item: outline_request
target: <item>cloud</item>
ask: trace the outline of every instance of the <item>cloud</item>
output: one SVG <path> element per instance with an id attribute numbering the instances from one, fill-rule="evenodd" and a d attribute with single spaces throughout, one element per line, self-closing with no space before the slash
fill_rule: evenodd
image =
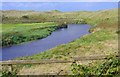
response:
<path id="1" fill-rule="evenodd" d="M 2 0 L 2 2 L 119 2 L 119 0 Z"/>

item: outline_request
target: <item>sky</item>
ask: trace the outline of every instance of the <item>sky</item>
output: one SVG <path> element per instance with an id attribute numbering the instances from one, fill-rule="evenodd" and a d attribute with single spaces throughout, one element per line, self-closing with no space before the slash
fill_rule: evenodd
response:
<path id="1" fill-rule="evenodd" d="M 119 2 L 119 0 L 1 0 L 1 2 Z"/>
<path id="2" fill-rule="evenodd" d="M 116 2 L 3 2 L 2 5 L 2 10 L 28 10 L 43 11 L 58 10 L 62 11 L 63 12 L 79 11 L 84 11 L 82 10 L 87 11 L 91 11 L 104 10 L 116 8 L 118 8 L 118 3 Z"/>

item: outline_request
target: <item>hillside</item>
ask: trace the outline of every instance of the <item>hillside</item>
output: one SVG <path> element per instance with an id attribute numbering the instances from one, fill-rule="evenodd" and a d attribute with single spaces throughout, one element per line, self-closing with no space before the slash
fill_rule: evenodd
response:
<path id="1" fill-rule="evenodd" d="M 116 21 L 118 10 L 116 9 L 112 9 L 112 10 L 96 11 L 94 12 L 86 11 L 70 12 L 57 12 L 51 11 L 47 12 L 31 11 L 18 11 L 14 10 L 2 11 L 3 23 L 23 23 L 27 22 L 31 23 L 36 22 L 51 22 L 49 21 L 56 22 L 60 22 L 75 23 L 79 23 L 83 21 L 85 21 L 89 23 L 89 22 L 93 22 L 94 19 L 94 22 L 98 22 L 99 20 L 102 21 L 112 19 L 111 22 L 112 20 Z"/>

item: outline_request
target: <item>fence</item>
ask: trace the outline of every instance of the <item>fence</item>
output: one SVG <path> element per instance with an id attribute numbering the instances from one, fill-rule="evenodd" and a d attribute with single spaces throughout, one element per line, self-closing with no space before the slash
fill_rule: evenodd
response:
<path id="1" fill-rule="evenodd" d="M 11 72 L 13 69 L 12 65 L 16 65 L 29 64 L 45 64 L 58 63 L 72 63 L 78 61 L 91 60 L 103 60 L 108 59 L 106 58 L 110 55 L 100 55 L 98 56 L 94 56 L 80 57 L 73 57 L 72 60 L 42 60 L 38 61 L 32 60 L 14 60 L 4 61 L 0 61 L 0 65 L 2 65 L 2 66 L 6 65 L 10 66 L 11 71 L 10 69 Z M 117 54 L 116 57 L 119 57 L 120 58 Z"/>

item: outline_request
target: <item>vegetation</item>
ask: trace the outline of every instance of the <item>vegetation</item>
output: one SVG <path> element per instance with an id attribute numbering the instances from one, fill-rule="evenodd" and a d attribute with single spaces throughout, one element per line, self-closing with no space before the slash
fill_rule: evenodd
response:
<path id="1" fill-rule="evenodd" d="M 2 71 L 2 76 L 0 77 L 17 77 L 17 72 L 15 71 L 9 71 L 5 70 L 7 71 Z"/>
<path id="2" fill-rule="evenodd" d="M 29 41 L 40 39 L 44 38 L 51 34 L 54 30 L 64 27 L 66 27 L 66 26 L 62 24 L 60 25 L 56 23 L 51 22 L 48 22 L 44 23 L 31 23 L 17 24 L 2 24 L 2 46 L 9 46 L 15 44 L 17 44 Z"/>
<path id="3" fill-rule="evenodd" d="M 107 22 L 105 21 L 114 22 L 117 20 L 118 9 L 113 9 L 111 10 L 105 10 L 93 12 L 88 11 L 84 11 L 70 12 L 61 12 L 57 10 L 50 11 L 46 12 L 28 11 L 18 11 L 12 10 L 6 11 L 2 11 L 3 13 L 2 19 L 3 19 L 2 23 L 28 23 L 43 22 L 59 22 L 74 23 L 84 23 L 84 22 L 81 21 L 85 21 L 85 23 L 89 23 L 89 24 L 94 25 L 95 25 L 101 22 Z"/>
<path id="4" fill-rule="evenodd" d="M 21 59 L 26 59 L 26 60 L 30 59 L 31 61 L 31 59 L 35 60 L 46 59 L 52 59 L 50 58 L 54 59 L 52 58 L 57 59 L 67 59 L 67 58 L 69 59 L 70 57 L 78 55 L 81 56 L 84 54 L 85 56 L 85 53 L 92 53 L 90 54 L 94 53 L 93 54 L 95 53 L 98 48 L 99 50 L 99 45 L 97 48 L 98 43 L 101 47 L 102 43 L 101 44 L 99 43 L 107 40 L 111 40 L 116 38 L 116 39 L 118 38 L 114 35 L 115 34 L 105 30 L 99 31 L 88 35 L 79 39 L 73 41 L 73 42 L 63 45 L 65 44 L 56 47 L 52 49 L 46 51 L 39 54 L 36 54 L 32 56 L 24 57 Z M 95 51 L 91 50 L 92 47 L 90 46 L 97 46 L 93 49 L 95 49 Z M 99 52 L 101 55 L 102 53 L 105 54 L 105 52 L 103 53 L 104 52 Z M 89 46 L 91 47 L 88 47 Z M 79 52 L 80 51 L 82 52 Z"/>
<path id="5" fill-rule="evenodd" d="M 88 76 L 96 75 L 99 76 L 103 75 L 110 76 L 119 76 L 120 75 L 119 72 L 118 68 L 120 68 L 120 61 L 115 57 L 113 57 L 113 54 L 111 57 L 107 58 L 107 60 L 100 63 L 100 62 L 95 63 L 91 63 L 88 67 L 88 65 L 82 65 L 75 63 L 74 62 L 71 66 L 71 70 L 74 75 L 78 75 L 79 77 L 79 75 Z"/>
<path id="6" fill-rule="evenodd" d="M 85 23 L 89 24 L 93 26 L 94 27 L 90 29 L 91 34 L 87 35 L 86 35 L 71 42 L 67 44 L 63 44 L 55 47 L 51 49 L 41 53 L 30 56 L 18 58 L 16 59 L 21 60 L 36 60 L 53 59 L 66 60 L 70 60 L 75 56 L 86 56 L 86 57 L 90 55 L 117 55 L 118 53 L 118 46 L 117 41 L 118 43 L 118 37 L 117 37 L 119 32 L 118 27 L 118 13 L 117 9 L 111 9 L 113 10 L 108 10 L 92 12 L 82 11 L 84 12 L 64 12 L 66 13 L 60 12 L 47 12 L 43 13 L 41 12 L 37 12 L 31 11 L 26 13 L 25 11 L 20 11 L 16 12 L 19 13 L 18 19 L 15 20 L 17 21 L 16 23 L 33 22 L 43 22 L 50 21 L 60 23 L 67 23 L 65 24 L 72 23 L 77 23 L 75 24 Z M 92 64 L 89 66 L 85 64 L 80 64 L 76 63 L 72 64 L 72 75 L 100 75 L 115 75 L 119 73 L 117 69 L 119 66 L 120 65 L 118 59 L 114 57 L 110 57 L 105 61 L 96 61 Z M 8 21 L 3 20 L 4 23 L 6 23 L 10 22 L 15 23 L 13 19 L 17 16 L 7 15 L 6 16 L 5 14 L 9 14 L 5 11 L 5 13 L 4 13 L 5 17 L 8 17 Z M 27 21 L 22 22 L 21 20 L 20 22 L 21 17 L 25 15 L 27 15 L 29 19 L 23 18 Z M 56 67 L 55 66 L 55 65 L 50 65 L 50 68 Z M 14 13 L 14 11 L 11 11 L 10 13 L 11 15 L 11 12 Z M 46 67 L 47 66 L 43 66 L 45 67 L 48 69 L 50 69 Z M 33 21 L 34 19 L 38 21 Z M 34 68 L 35 69 L 39 68 L 38 67 Z M 44 70 L 42 67 L 41 70 Z M 29 67 L 32 68 L 33 66 Z M 35 32 L 38 33 L 40 32 Z M 31 71 L 33 70 L 28 70 Z M 13 20 L 11 20 L 12 18 Z M 46 27 L 45 29 L 47 29 Z M 69 67 L 68 69 L 70 69 Z M 26 70 L 25 68 L 24 70 Z M 68 72 L 67 74 L 69 74 Z"/>

